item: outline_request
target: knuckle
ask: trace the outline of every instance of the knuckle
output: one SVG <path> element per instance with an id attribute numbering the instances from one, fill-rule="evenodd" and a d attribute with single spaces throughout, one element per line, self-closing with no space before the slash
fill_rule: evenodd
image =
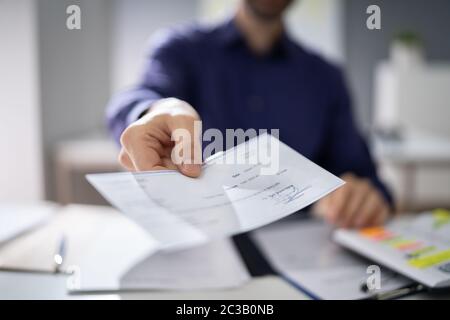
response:
<path id="1" fill-rule="evenodd" d="M 171 116 L 169 114 L 165 113 L 161 113 L 154 116 L 149 124 L 152 123 L 164 123 L 170 120 Z"/>
<path id="2" fill-rule="evenodd" d="M 367 178 L 362 178 L 360 182 L 361 187 L 365 189 L 363 190 L 370 190 L 372 186 L 371 183 L 371 181 Z"/>
<path id="3" fill-rule="evenodd" d="M 120 142 L 122 146 L 128 146 L 134 143 L 143 133 L 141 127 L 141 126 L 136 125 L 132 125 L 125 129 L 120 138 Z"/>
<path id="4" fill-rule="evenodd" d="M 127 156 L 124 150 L 122 149 L 118 156 L 118 160 L 121 165 L 125 165 L 127 160 Z"/>
<path id="5" fill-rule="evenodd" d="M 120 140 L 120 142 L 122 146 L 126 146 L 130 144 L 133 139 L 134 134 L 134 130 L 133 127 L 127 127 L 129 128 L 125 129 L 121 135 Z"/>
<path id="6" fill-rule="evenodd" d="M 186 113 L 180 113 L 176 114 L 172 114 L 170 118 L 171 120 L 176 121 L 183 124 L 190 124 L 194 123 L 195 120 L 197 120 L 192 114 Z"/>

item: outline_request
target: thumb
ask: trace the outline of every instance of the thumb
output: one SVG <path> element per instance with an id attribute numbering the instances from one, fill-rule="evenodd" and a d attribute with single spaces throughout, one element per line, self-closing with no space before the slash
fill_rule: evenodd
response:
<path id="1" fill-rule="evenodd" d="M 201 131 L 201 121 L 200 121 L 193 117 L 187 116 L 175 116 L 169 125 L 169 129 L 171 132 L 171 139 L 176 142 L 171 155 L 172 161 L 178 168 L 180 172 L 189 177 L 198 177 L 201 173 L 202 158 L 200 137 Z"/>
<path id="2" fill-rule="evenodd" d="M 195 177 L 199 177 L 201 173 L 201 165 L 197 164 L 182 164 L 179 168 L 180 172 L 187 176 L 195 178 Z"/>

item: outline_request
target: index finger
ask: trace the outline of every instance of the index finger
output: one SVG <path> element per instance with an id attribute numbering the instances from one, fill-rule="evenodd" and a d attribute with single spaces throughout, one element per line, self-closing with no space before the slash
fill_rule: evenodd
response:
<path id="1" fill-rule="evenodd" d="M 179 170 L 184 174 L 191 177 L 198 177 L 201 172 L 202 157 L 201 152 L 200 132 L 195 129 L 196 121 L 201 125 L 200 121 L 190 116 L 175 116 L 169 121 L 168 126 L 172 139 L 176 142 L 171 157 L 174 164 L 178 166 Z"/>
<path id="2" fill-rule="evenodd" d="M 161 165 L 161 158 L 158 149 L 162 147 L 158 140 L 147 135 L 139 132 L 138 128 L 132 128 L 135 130 L 128 130 L 124 132 L 121 138 L 121 142 L 124 149 L 126 150 L 129 157 L 136 170 L 141 171 L 146 171 L 153 170 L 157 167 Z"/>

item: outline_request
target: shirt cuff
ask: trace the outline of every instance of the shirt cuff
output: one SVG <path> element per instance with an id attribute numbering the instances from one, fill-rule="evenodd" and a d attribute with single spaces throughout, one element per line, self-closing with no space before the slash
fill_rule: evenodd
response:
<path id="1" fill-rule="evenodd" d="M 157 100 L 147 100 L 140 102 L 134 106 L 127 116 L 126 121 L 127 126 L 136 121 L 140 118 L 142 114 L 150 108 L 150 106 Z"/>

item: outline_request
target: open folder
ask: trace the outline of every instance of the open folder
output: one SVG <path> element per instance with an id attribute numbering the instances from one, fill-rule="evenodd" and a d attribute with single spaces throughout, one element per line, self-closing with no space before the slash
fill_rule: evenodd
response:
<path id="1" fill-rule="evenodd" d="M 370 274 L 366 272 L 367 268 L 375 263 L 341 247 L 332 241 L 333 228 L 322 221 L 310 218 L 299 218 L 293 219 L 289 218 L 285 221 L 281 221 L 258 230 L 253 233 L 253 239 L 273 268 L 293 285 L 314 299 L 360 299 L 367 298 L 375 294 L 399 288 L 412 283 L 411 280 L 382 267 L 381 274 L 381 287 L 373 290 L 361 290 Z"/>
<path id="2" fill-rule="evenodd" d="M 165 251 L 152 252 L 137 259 L 136 251 L 127 244 L 116 244 L 113 251 L 108 244 L 107 238 L 111 239 L 115 235 L 111 233 L 93 245 L 88 254 L 84 256 L 68 283 L 70 292 L 133 290 L 190 290 L 223 289 L 237 287 L 248 281 L 250 276 L 245 265 L 230 239 L 221 239 L 199 246 L 178 251 L 164 252 Z"/>
<path id="3" fill-rule="evenodd" d="M 0 205 L 0 246 L 10 240 L 47 222 L 51 218 L 57 210 L 58 206 L 48 203 L 42 203 L 31 205 L 19 204 L 4 204 Z"/>
<path id="4" fill-rule="evenodd" d="M 204 163 L 201 177 L 195 179 L 186 177 L 175 171 L 132 173 L 116 173 L 88 175 L 86 179 L 112 204 L 150 234 L 162 249 L 175 249 L 205 243 L 213 239 L 221 238 L 252 230 L 285 217 L 311 204 L 341 186 L 345 182 L 307 159 L 271 135 L 263 134 L 224 152 L 208 158 Z"/>

